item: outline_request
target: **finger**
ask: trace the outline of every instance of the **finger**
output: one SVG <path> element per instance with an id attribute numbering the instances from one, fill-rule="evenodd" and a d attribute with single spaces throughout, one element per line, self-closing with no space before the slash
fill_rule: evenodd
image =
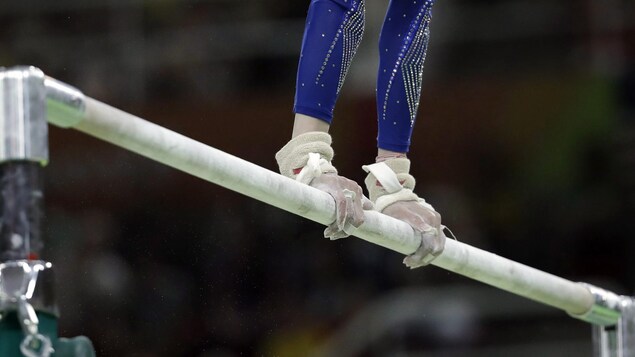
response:
<path id="1" fill-rule="evenodd" d="M 439 230 L 441 229 L 441 216 L 435 211 L 424 206 L 417 202 L 413 201 L 411 202 L 405 202 L 401 208 L 408 214 L 418 216 L 424 223 L 432 226 Z"/>
<path id="2" fill-rule="evenodd" d="M 406 202 L 398 202 L 394 204 L 387 207 L 383 212 L 385 214 L 395 218 L 403 221 L 411 225 L 416 227 L 420 226 L 425 222 L 425 218 L 420 215 L 420 214 L 408 206 Z"/>
<path id="3" fill-rule="evenodd" d="M 439 217 L 432 211 L 427 211 L 423 217 L 422 217 L 425 222 L 431 226 L 435 227 L 436 229 L 440 230 L 441 226 L 441 222 Z"/>
<path id="4" fill-rule="evenodd" d="M 441 228 L 442 218 L 440 214 L 438 212 L 434 211 L 433 212 L 434 214 L 433 225 L 439 229 Z"/>
<path id="5" fill-rule="evenodd" d="M 360 215 L 363 216 L 360 197 L 356 192 L 346 188 L 342 191 L 346 201 L 346 210 L 345 227 L 351 224 L 356 227 L 357 227 L 361 224 L 360 220 Z M 362 216 L 361 220 L 363 220 Z"/>
<path id="6" fill-rule="evenodd" d="M 347 196 L 348 201 L 348 206 L 350 210 L 349 213 L 350 215 L 348 221 L 356 228 L 362 225 L 365 219 L 365 217 L 362 200 L 364 197 L 358 185 L 357 188 L 357 193 L 354 197 Z"/>
<path id="7" fill-rule="evenodd" d="M 362 196 L 362 206 L 363 210 L 372 210 L 374 209 L 374 205 L 366 196 Z"/>
<path id="8" fill-rule="evenodd" d="M 324 236 L 325 238 L 329 238 L 331 240 L 336 240 L 342 238 L 348 237 L 348 234 L 340 229 L 337 225 L 338 224 L 334 223 L 330 225 L 324 230 Z"/>
<path id="9" fill-rule="evenodd" d="M 445 237 L 441 231 L 423 233 L 421 236 L 422 240 L 421 245 L 415 253 L 408 256 L 403 260 L 404 264 L 412 269 L 422 266 L 427 265 L 443 252 L 445 241 Z"/>
<path id="10" fill-rule="evenodd" d="M 348 213 L 348 201 L 341 192 L 336 195 L 336 201 L 337 213 L 336 211 L 337 218 L 336 223 L 340 230 L 342 230 L 346 224 Z"/>
<path id="11" fill-rule="evenodd" d="M 442 231 L 435 230 L 433 231 L 427 232 L 422 235 L 422 244 L 426 245 L 428 252 L 434 256 L 439 255 L 443 250 L 445 243 L 446 238 Z"/>
<path id="12" fill-rule="evenodd" d="M 328 193 L 333 197 L 335 204 L 335 220 L 325 229 L 324 233 L 324 237 L 333 240 L 345 237 L 347 236 L 345 232 L 342 231 L 342 227 L 344 226 L 346 218 L 346 200 L 340 190 L 335 190 L 328 186 L 318 187 L 322 185 L 317 185 L 313 186 L 323 190 Z"/>
<path id="13" fill-rule="evenodd" d="M 346 220 L 343 230 L 350 235 L 353 234 L 356 229 L 364 223 L 365 217 L 361 202 L 359 198 L 354 201 L 353 202 L 351 198 L 347 198 L 347 208 L 348 208 Z"/>

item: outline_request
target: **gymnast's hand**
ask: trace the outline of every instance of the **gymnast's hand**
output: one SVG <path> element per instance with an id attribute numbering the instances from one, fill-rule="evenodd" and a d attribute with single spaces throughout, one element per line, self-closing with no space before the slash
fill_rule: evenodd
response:
<path id="1" fill-rule="evenodd" d="M 362 188 L 355 182 L 351 180 L 333 173 L 325 173 L 316 177 L 310 182 L 310 186 L 314 187 L 330 194 L 335 199 L 336 213 L 336 220 L 325 229 L 324 236 L 333 240 L 349 236 L 349 232 L 363 224 L 364 220 L 364 210 L 370 210 L 373 206 L 371 202 L 363 195 Z"/>
<path id="2" fill-rule="evenodd" d="M 428 256 L 431 259 L 444 249 L 445 237 L 441 223 L 441 215 L 430 206 L 427 206 L 417 201 L 399 201 L 390 205 L 383 209 L 382 213 L 407 223 L 417 232 L 422 233 L 422 244 L 419 250 L 417 259 L 421 259 Z M 410 257 L 406 257 L 404 263 L 411 268 L 419 265 Z"/>
<path id="3" fill-rule="evenodd" d="M 416 252 L 406 257 L 404 262 L 408 267 L 413 268 L 429 264 L 437 256 L 442 253 L 446 238 L 443 231 L 440 214 L 428 203 L 413 192 L 416 183 L 414 177 L 409 174 L 410 162 L 406 157 L 388 159 L 362 168 L 369 173 L 365 181 L 371 200 L 374 204 L 374 209 L 377 211 L 407 223 L 417 232 L 421 234 L 421 244 Z"/>
<path id="4" fill-rule="evenodd" d="M 282 175 L 329 193 L 335 199 L 336 219 L 324 232 L 324 236 L 333 240 L 345 237 L 355 228 L 359 227 L 364 221 L 363 208 L 372 209 L 372 203 L 364 197 L 360 186 L 353 181 L 338 175 L 336 169 L 331 162 L 334 154 L 331 145 L 331 138 L 328 133 L 315 131 L 301 134 L 295 137 L 276 153 L 276 158 Z"/>

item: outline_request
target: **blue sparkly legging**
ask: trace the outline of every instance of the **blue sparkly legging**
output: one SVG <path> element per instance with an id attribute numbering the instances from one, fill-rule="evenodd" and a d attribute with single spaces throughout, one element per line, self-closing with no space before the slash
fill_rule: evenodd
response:
<path id="1" fill-rule="evenodd" d="M 422 74 L 429 36 L 429 25 L 433 0 L 390 0 L 379 40 L 379 67 L 377 79 L 378 148 L 407 153 L 419 103 Z M 363 35 L 364 25 L 364 0 L 312 0 L 309 7 L 299 63 L 297 78 L 294 112 L 311 116 L 331 123 L 335 104 L 347 72 Z"/>

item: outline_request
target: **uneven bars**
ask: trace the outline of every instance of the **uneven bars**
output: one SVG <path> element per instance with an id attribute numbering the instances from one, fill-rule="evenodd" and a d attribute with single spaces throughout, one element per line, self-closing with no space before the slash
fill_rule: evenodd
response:
<path id="1" fill-rule="evenodd" d="M 63 128 L 72 128 L 221 186 L 319 223 L 327 225 L 335 220 L 335 203 L 330 195 L 162 127 L 83 95 L 79 90 L 47 76 L 45 83 L 47 94 L 48 122 Z M 625 298 L 608 291 L 583 283 L 576 283 L 530 267 L 460 242 L 448 239 L 443 252 L 431 264 L 564 311 L 572 316 L 599 326 L 616 324 L 620 317 L 620 310 Z M 415 252 L 421 243 L 421 239 L 408 224 L 377 212 L 367 211 L 365 223 L 353 232 L 354 236 L 406 255 Z"/>

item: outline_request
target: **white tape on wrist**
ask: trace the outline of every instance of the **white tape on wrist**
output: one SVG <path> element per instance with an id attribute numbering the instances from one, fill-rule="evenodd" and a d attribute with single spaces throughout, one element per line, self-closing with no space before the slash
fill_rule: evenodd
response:
<path id="1" fill-rule="evenodd" d="M 296 181 L 309 185 L 313 179 L 320 176 L 326 169 L 332 167 L 330 163 L 326 159 L 322 158 L 320 154 L 316 153 L 309 153 L 307 163 L 296 177 Z"/>

